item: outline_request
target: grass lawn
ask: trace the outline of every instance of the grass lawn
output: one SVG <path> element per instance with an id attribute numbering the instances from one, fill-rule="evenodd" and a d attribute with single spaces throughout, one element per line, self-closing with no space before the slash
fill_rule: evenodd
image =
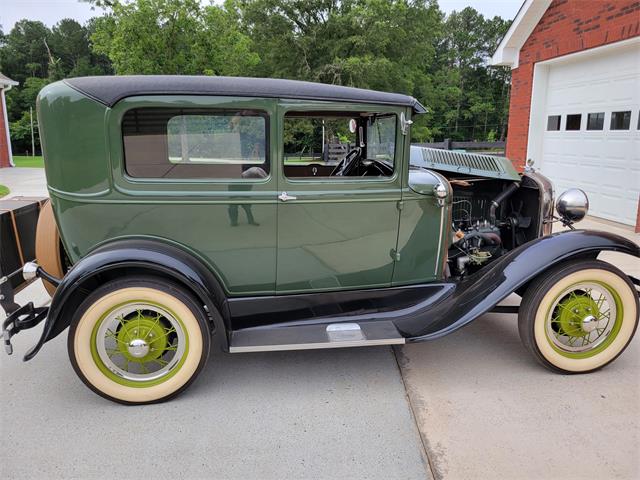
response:
<path id="1" fill-rule="evenodd" d="M 16 167 L 44 168 L 43 157 L 41 156 L 18 156 L 14 155 L 13 160 Z"/>
<path id="2" fill-rule="evenodd" d="M 10 191 L 6 186 L 2 185 L 0 185 L 0 198 L 1 198 L 7 195 Z"/>

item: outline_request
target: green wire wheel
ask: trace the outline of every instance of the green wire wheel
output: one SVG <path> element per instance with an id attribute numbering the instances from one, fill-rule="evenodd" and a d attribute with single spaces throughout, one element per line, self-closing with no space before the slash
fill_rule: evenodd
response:
<path id="1" fill-rule="evenodd" d="M 165 400 L 180 392 L 190 384 L 206 363 L 210 345 L 210 336 L 205 314 L 191 295 L 179 286 L 160 279 L 141 277 L 109 282 L 96 290 L 81 305 L 76 312 L 69 332 L 68 347 L 70 358 L 77 374 L 96 393 L 115 401 L 134 404 L 155 402 Z"/>
<path id="2" fill-rule="evenodd" d="M 610 264 L 596 260 L 576 260 L 566 262 L 540 276 L 526 290 L 520 307 L 518 322 L 520 336 L 524 344 L 544 366 L 561 373 L 586 373 L 602 368 L 620 355 L 632 339 L 638 324 L 638 295 L 634 286 L 626 275 Z"/>

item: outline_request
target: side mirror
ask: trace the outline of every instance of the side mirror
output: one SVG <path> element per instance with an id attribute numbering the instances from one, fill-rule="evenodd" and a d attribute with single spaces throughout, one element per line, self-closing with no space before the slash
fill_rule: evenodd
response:
<path id="1" fill-rule="evenodd" d="M 580 189 L 574 188 L 566 191 L 557 198 L 556 205 L 556 209 L 564 224 L 566 225 L 580 221 L 587 215 L 589 207 L 589 201 L 585 192 Z"/>

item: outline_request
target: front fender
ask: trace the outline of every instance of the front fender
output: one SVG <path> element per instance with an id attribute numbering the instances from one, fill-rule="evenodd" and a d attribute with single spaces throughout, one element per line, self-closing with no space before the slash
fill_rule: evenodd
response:
<path id="1" fill-rule="evenodd" d="M 26 353 L 24 360 L 27 361 L 34 357 L 46 342 L 54 338 L 70 325 L 73 312 L 78 305 L 78 297 L 87 297 L 87 286 L 99 275 L 119 270 L 144 272 L 170 278 L 188 289 L 206 306 L 215 328 L 220 333 L 223 348 L 227 348 L 227 336 L 222 315 L 225 295 L 220 284 L 211 271 L 192 255 L 177 247 L 159 241 L 130 239 L 116 241 L 97 249 L 76 263 L 63 279 L 57 289 L 51 303 L 43 331 L 37 344 Z"/>
<path id="2" fill-rule="evenodd" d="M 396 326 L 411 336 L 407 341 L 421 341 L 440 337 L 458 329 L 490 310 L 506 297 L 544 271 L 561 262 L 577 256 L 596 255 L 602 251 L 617 251 L 640 258 L 640 247 L 626 238 L 606 232 L 585 230 L 576 230 L 549 235 L 527 243 L 509 252 L 475 274 L 467 277 L 458 283 L 452 293 L 436 305 L 423 312 L 410 318 L 396 319 Z"/>

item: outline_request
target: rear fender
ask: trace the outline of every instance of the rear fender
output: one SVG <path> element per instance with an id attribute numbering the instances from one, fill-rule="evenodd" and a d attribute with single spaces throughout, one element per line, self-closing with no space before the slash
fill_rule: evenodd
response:
<path id="1" fill-rule="evenodd" d="M 614 251 L 640 257 L 640 247 L 626 238 L 606 232 L 585 230 L 576 230 L 554 234 L 534 240 L 511 251 L 483 269 L 459 282 L 451 294 L 436 305 L 422 312 L 413 312 L 413 315 L 395 319 L 396 326 L 410 336 L 409 341 L 420 341 L 441 337 L 458 329 L 490 310 L 509 295 L 548 269 L 562 262 L 575 258 L 594 257 L 602 251 Z"/>
<path id="2" fill-rule="evenodd" d="M 24 358 L 25 362 L 34 357 L 46 342 L 54 338 L 70 325 L 73 314 L 78 306 L 96 285 L 97 279 L 112 278 L 116 276 L 134 273 L 155 275 L 169 279 L 184 286 L 206 307 L 213 327 L 216 331 L 224 349 L 228 349 L 228 340 L 223 316 L 225 295 L 220 283 L 211 271 L 198 259 L 180 248 L 159 241 L 149 240 L 127 239 L 112 242 L 97 249 L 77 262 L 62 280 L 56 291 L 52 301 L 42 334 L 37 344 L 28 351 Z"/>

